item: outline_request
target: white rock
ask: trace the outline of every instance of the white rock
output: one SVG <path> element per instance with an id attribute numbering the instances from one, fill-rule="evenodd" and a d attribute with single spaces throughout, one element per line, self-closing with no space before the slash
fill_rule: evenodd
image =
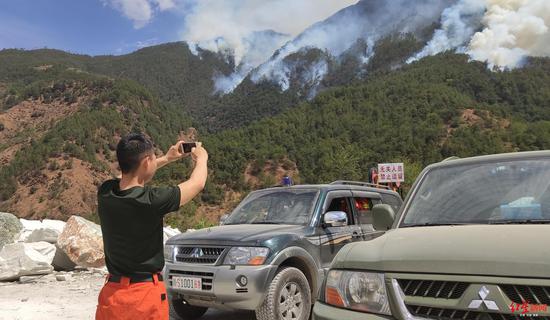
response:
<path id="1" fill-rule="evenodd" d="M 64 251 L 70 260 L 78 266 L 87 268 L 92 267 L 101 267 L 105 265 L 105 258 L 103 248 L 103 243 L 101 230 L 100 226 L 79 216 L 71 216 L 68 220 L 62 232 L 59 236 L 57 244 L 60 249 Z"/>
<path id="2" fill-rule="evenodd" d="M 21 219 L 20 220 L 23 226 L 23 230 L 20 233 L 18 241 L 21 242 L 32 242 L 45 241 L 51 243 L 56 243 L 59 235 L 62 231 L 66 222 L 62 222 L 64 221 L 46 219 L 42 221 Z"/>
<path id="3" fill-rule="evenodd" d="M 56 280 L 59 281 L 67 281 L 71 279 L 72 278 L 71 274 L 60 274 L 56 275 Z"/>
<path id="4" fill-rule="evenodd" d="M 100 268 L 90 268 L 89 270 L 92 274 L 96 274 L 105 275 L 109 272 L 108 271 L 106 267 L 102 267 Z"/>
<path id="5" fill-rule="evenodd" d="M 21 276 L 18 281 L 20 283 L 26 283 L 35 282 L 41 278 L 43 276 Z"/>
<path id="6" fill-rule="evenodd" d="M 43 255 L 47 258 L 48 263 L 51 264 L 55 255 L 56 251 L 56 249 L 55 245 L 53 245 L 47 242 L 41 241 L 42 242 L 38 242 L 28 243 L 27 246 Z"/>
<path id="7" fill-rule="evenodd" d="M 39 220 L 29 220 L 21 218 L 20 221 L 23 226 L 24 229 L 32 230 L 36 229 L 41 228 L 42 224 L 43 223 Z"/>
<path id="8" fill-rule="evenodd" d="M 181 233 L 179 229 L 175 228 L 172 228 L 168 226 L 163 228 L 164 242 L 165 243 L 170 238 Z"/>
<path id="9" fill-rule="evenodd" d="M 0 281 L 9 280 L 14 280 L 18 279 L 22 276 L 33 275 L 48 274 L 52 272 L 53 268 L 51 265 L 55 252 L 55 246 L 46 242 L 38 242 L 36 243 L 15 243 L 4 246 L 0 253 Z"/>

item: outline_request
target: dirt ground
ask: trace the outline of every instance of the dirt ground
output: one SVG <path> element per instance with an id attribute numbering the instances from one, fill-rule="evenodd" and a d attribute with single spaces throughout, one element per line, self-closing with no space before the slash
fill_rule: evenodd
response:
<path id="1" fill-rule="evenodd" d="M 28 283 L 10 282 L 0 282 L 0 320 L 58 320 L 62 319 L 73 320 L 85 320 L 94 319 L 95 310 L 98 294 L 104 282 L 104 275 L 100 273 L 95 273 L 88 271 L 74 272 L 68 281 L 57 281 L 55 274 L 32 278 Z M 228 320 L 251 320 L 255 319 L 253 312 L 225 312 L 210 310 L 202 319 L 207 320 L 223 319 Z M 174 316 L 170 320 L 176 320 Z"/>

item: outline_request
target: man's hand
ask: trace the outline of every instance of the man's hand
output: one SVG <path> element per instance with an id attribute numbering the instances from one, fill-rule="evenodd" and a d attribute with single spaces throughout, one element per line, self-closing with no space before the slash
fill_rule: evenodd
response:
<path id="1" fill-rule="evenodd" d="M 195 163 L 195 167 L 191 175 L 190 179 L 178 185 L 180 189 L 181 194 L 180 201 L 180 206 L 182 206 L 190 201 L 200 192 L 204 189 L 208 174 L 207 164 L 208 160 L 208 154 L 207 152 L 200 142 L 197 142 L 197 146 L 191 150 L 191 156 Z"/>
<path id="2" fill-rule="evenodd" d="M 165 155 L 166 159 L 170 162 L 172 162 L 178 160 L 187 156 L 187 154 L 182 153 L 181 150 L 181 145 L 186 141 L 180 140 L 175 145 L 171 146 Z"/>
<path id="3" fill-rule="evenodd" d="M 157 169 L 159 169 L 164 166 L 170 163 L 185 157 L 189 155 L 181 153 L 181 145 L 186 141 L 180 140 L 175 145 L 171 146 L 165 155 L 157 158 Z"/>
<path id="4" fill-rule="evenodd" d="M 194 162 L 207 161 L 208 159 L 208 154 L 205 148 L 203 147 L 201 142 L 197 142 L 196 144 L 197 146 L 191 150 L 191 155 Z"/>

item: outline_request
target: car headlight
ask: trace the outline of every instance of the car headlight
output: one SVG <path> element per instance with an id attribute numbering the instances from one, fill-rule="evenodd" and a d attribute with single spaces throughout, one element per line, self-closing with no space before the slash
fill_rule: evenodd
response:
<path id="1" fill-rule="evenodd" d="M 224 264 L 229 265 L 262 265 L 265 261 L 269 253 L 269 249 L 264 247 L 232 247 L 224 259 Z"/>
<path id="2" fill-rule="evenodd" d="M 382 314 L 391 315 L 384 278 L 384 275 L 379 273 L 359 272 L 336 270 L 331 270 L 327 277 L 325 291 L 325 302 L 330 305 L 357 311 Z"/>
<path id="3" fill-rule="evenodd" d="M 174 262 L 176 246 L 174 245 L 165 245 L 164 248 L 164 257 L 165 261 L 172 262 Z"/>

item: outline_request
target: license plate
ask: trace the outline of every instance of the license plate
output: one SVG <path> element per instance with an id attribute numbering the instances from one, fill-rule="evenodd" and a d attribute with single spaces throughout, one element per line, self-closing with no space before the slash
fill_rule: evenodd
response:
<path id="1" fill-rule="evenodd" d="M 180 289 L 193 290 L 199 291 L 202 290 L 202 280 L 201 278 L 191 277 L 185 277 L 173 276 L 172 279 L 172 287 L 176 289 Z"/>

